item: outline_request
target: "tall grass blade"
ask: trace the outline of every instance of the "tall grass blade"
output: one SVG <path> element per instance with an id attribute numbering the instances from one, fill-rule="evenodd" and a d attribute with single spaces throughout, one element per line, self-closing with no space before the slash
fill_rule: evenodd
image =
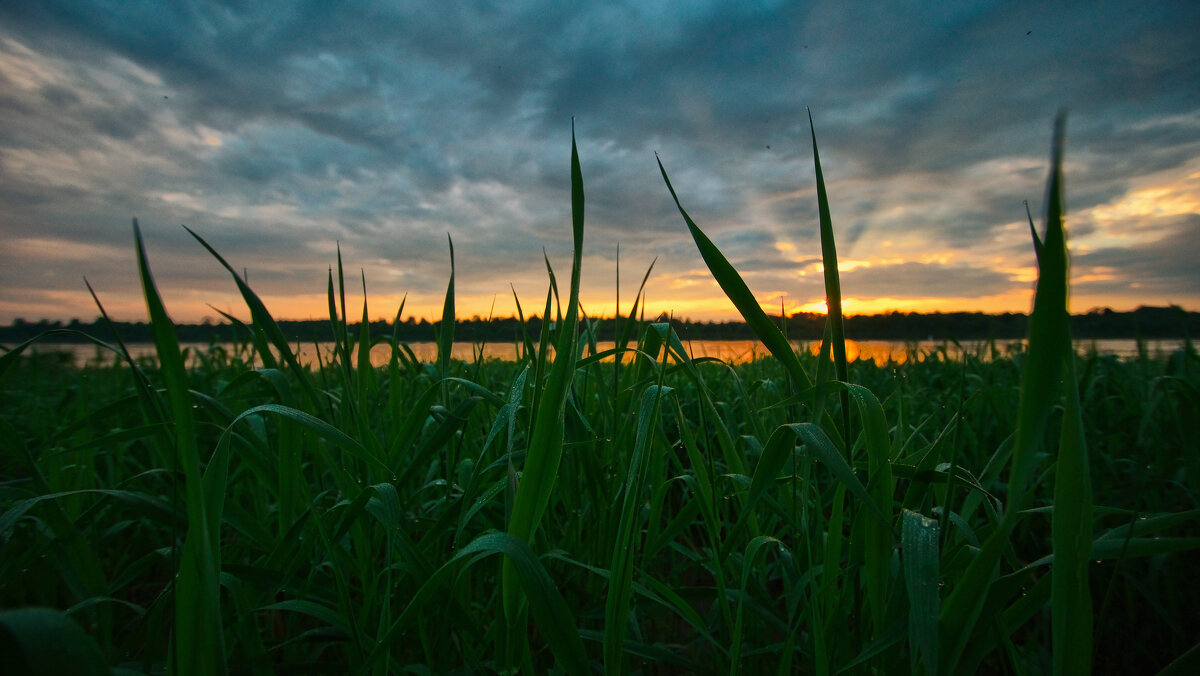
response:
<path id="1" fill-rule="evenodd" d="M 884 629 L 892 553 L 895 537 L 891 524 L 891 512 L 894 501 L 894 486 L 891 469 L 890 454 L 891 445 L 886 418 L 881 404 L 871 391 L 862 386 L 838 383 L 844 387 L 845 396 L 854 401 L 860 416 L 868 459 L 868 490 L 873 503 L 889 511 L 887 521 L 871 520 L 865 524 L 865 554 L 864 571 L 870 615 L 875 633 L 880 634 Z"/>
<path id="2" fill-rule="evenodd" d="M 452 238 L 447 234 L 450 256 L 451 272 L 445 296 L 441 321 L 438 326 L 437 345 L 437 357 L 440 376 L 444 379 L 450 375 L 450 366 L 453 347 L 456 317 L 455 302 L 455 264 Z"/>
<path id="3" fill-rule="evenodd" d="M 1093 616 L 1088 572 L 1092 551 L 1092 495 L 1090 473 L 1075 367 L 1075 356 L 1071 348 L 1066 301 L 1068 259 L 1063 218 L 1064 213 L 1062 175 L 1061 171 L 1065 121 L 1061 113 L 1056 123 L 1053 167 L 1048 199 L 1047 232 L 1041 264 L 1052 268 L 1051 274 L 1063 276 L 1064 305 L 1058 318 L 1058 332 L 1065 344 L 1061 346 L 1060 358 L 1065 365 L 1065 409 L 1055 475 L 1052 544 L 1055 557 L 1052 572 L 1052 617 L 1054 674 L 1088 673 L 1091 665 Z"/>
<path id="4" fill-rule="evenodd" d="M 938 643 L 937 622 L 939 603 L 939 526 L 937 520 L 927 518 L 916 512 L 904 509 L 902 521 L 902 558 L 905 584 L 909 602 L 909 615 L 910 673 L 917 673 L 918 655 L 923 661 L 926 675 L 934 676 L 938 674 Z"/>
<path id="5" fill-rule="evenodd" d="M 517 312 L 517 318 L 521 331 L 520 337 L 522 350 L 518 358 L 521 360 L 527 360 L 532 361 L 535 357 L 535 352 L 527 324 L 524 316 L 522 307 L 514 286 L 510 282 L 510 288 L 512 292 Z"/>
<path id="6" fill-rule="evenodd" d="M 771 547 L 781 550 L 785 550 L 784 544 L 779 540 L 773 537 L 762 535 L 754 538 L 747 545 L 743 562 L 741 581 L 742 596 L 740 596 L 733 631 L 733 642 L 730 659 L 731 665 L 730 672 L 732 676 L 741 673 L 741 655 L 744 631 L 743 623 L 746 591 L 749 587 L 749 580 L 760 552 L 766 547 Z"/>
<path id="7" fill-rule="evenodd" d="M 1067 306 L 1067 277 L 1065 241 L 1061 224 L 1061 185 L 1057 177 L 1061 176 L 1063 119 L 1061 115 L 1056 123 L 1051 173 L 1048 183 L 1046 238 L 1042 241 L 1039 271 L 1029 332 L 1029 345 L 1021 376 L 1016 433 L 1012 445 L 1007 499 L 1003 516 L 998 526 L 969 565 L 943 606 L 939 629 L 942 637 L 956 639 L 943 641 L 942 668 L 952 670 L 970 637 L 983 606 L 993 574 L 1027 499 L 1046 428 L 1052 412 L 1062 393 L 1062 376 L 1066 358 L 1071 352 Z"/>
<path id="8" fill-rule="evenodd" d="M 376 372 L 372 364 L 370 355 L 373 345 L 368 310 L 365 272 L 360 271 L 363 293 L 363 303 L 357 345 L 356 374 L 357 378 L 356 409 L 359 420 L 361 441 L 371 447 L 378 446 L 370 428 L 369 411 L 371 407 L 370 396 L 374 383 Z"/>
<path id="9" fill-rule="evenodd" d="M 818 151 L 811 111 L 809 111 L 818 199 L 819 222 L 827 308 L 827 321 L 829 325 L 837 379 L 844 382 L 848 381 L 847 359 L 839 273 L 836 249 L 829 204 Z M 844 433 L 849 437 L 849 409 L 848 392 L 842 391 Z"/>
<path id="10" fill-rule="evenodd" d="M 224 640 L 220 606 L 220 561 L 219 534 L 210 531 L 210 515 L 202 480 L 201 465 L 186 373 L 174 327 L 163 305 L 152 276 L 139 226 L 135 218 L 133 225 L 139 270 L 174 426 L 174 437 L 179 465 L 185 477 L 185 496 L 188 527 L 176 585 L 172 674 L 225 674 Z"/>
<path id="11" fill-rule="evenodd" d="M 813 384 L 787 339 L 762 308 L 739 274 L 720 251 L 695 223 L 683 208 L 660 159 L 658 159 L 658 166 L 677 208 L 682 216 L 705 263 L 722 289 L 761 342 L 785 367 L 799 390 L 808 389 Z"/>
<path id="12" fill-rule="evenodd" d="M 338 272 L 337 276 L 336 295 L 331 268 L 329 272 L 328 295 L 328 303 L 335 344 L 335 352 L 340 369 L 346 378 L 345 385 L 349 388 L 348 375 L 350 370 L 349 339 L 346 313 L 344 272 L 339 242 L 336 255 Z"/>
<path id="13" fill-rule="evenodd" d="M 641 493 L 649 465 L 649 452 L 662 397 L 671 392 L 671 388 L 652 385 L 643 394 L 637 416 L 637 430 L 626 479 L 618 530 L 610 567 L 611 575 L 605 610 L 604 649 L 605 673 L 611 676 L 621 674 L 623 670 L 624 643 L 627 625 L 633 574 L 635 517 L 640 514 L 642 506 Z"/>
<path id="14" fill-rule="evenodd" d="M 1028 202 L 1026 199 L 1023 203 L 1027 214 L 1027 219 L 1030 227 L 1030 231 L 1035 250 L 1035 259 L 1040 267 L 1044 246 L 1041 238 L 1038 233 L 1031 214 Z"/>
<path id="15" fill-rule="evenodd" d="M 324 399 L 318 394 L 307 369 L 302 367 L 293 352 L 287 339 L 263 303 L 247 284 L 214 248 L 195 232 L 183 226 L 231 275 L 250 311 L 254 323 L 265 335 L 278 351 L 290 370 L 300 383 L 314 410 L 325 413 Z M 269 353 L 263 356 L 269 358 Z"/>
<path id="16" fill-rule="evenodd" d="M 623 329 L 617 342 L 617 348 L 622 351 L 626 349 L 631 338 L 637 331 L 637 327 L 639 323 L 637 320 L 639 305 L 644 305 L 645 299 L 645 288 L 654 267 L 657 261 L 657 256 L 647 268 L 631 306 L 628 318 L 623 324 Z"/>
<path id="17" fill-rule="evenodd" d="M 575 368 L 577 331 L 584 228 L 584 198 L 583 183 L 574 133 L 572 129 L 571 172 L 571 191 L 573 242 L 574 246 L 570 295 L 565 319 L 558 327 L 554 361 L 536 405 L 522 477 L 515 494 L 507 531 L 520 541 L 528 543 L 537 529 L 553 493 L 563 448 L 566 405 Z M 514 618 L 517 612 L 517 579 L 511 559 L 506 559 L 503 570 L 504 609 L 507 617 Z M 543 316 L 543 327 L 548 323 L 548 318 Z"/>

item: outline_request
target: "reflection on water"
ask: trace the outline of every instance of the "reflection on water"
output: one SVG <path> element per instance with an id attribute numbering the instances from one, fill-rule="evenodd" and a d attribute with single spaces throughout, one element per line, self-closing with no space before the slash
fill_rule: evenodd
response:
<path id="1" fill-rule="evenodd" d="M 855 341 L 847 340 L 847 357 L 848 361 L 871 360 L 880 365 L 895 364 L 932 359 L 959 359 L 965 354 L 987 359 L 994 355 L 1008 357 L 1023 346 L 1024 340 L 947 342 L 943 341 Z M 769 356 L 769 352 L 760 342 L 752 340 L 693 340 L 682 343 L 693 358 L 709 357 L 732 363 L 743 363 Z M 1076 340 L 1076 349 L 1082 353 L 1093 352 L 1126 358 L 1137 357 L 1138 343 L 1132 339 Z M 102 362 L 111 364 L 115 355 L 89 344 L 43 344 L 35 345 L 35 351 L 64 351 L 72 353 L 76 364 Z M 292 346 L 303 364 L 330 363 L 333 353 L 333 343 L 322 344 L 318 347 L 311 344 Z M 488 343 L 482 346 L 482 356 L 486 359 L 516 361 L 521 351 L 515 343 Z M 1150 357 L 1168 354 L 1183 347 L 1182 340 L 1154 340 L 1143 342 Z M 437 345 L 431 341 L 407 344 L 418 361 L 428 363 L 436 361 Z M 455 343 L 452 353 L 454 359 L 469 362 L 476 360 L 481 348 L 470 343 Z M 388 364 L 392 347 L 379 343 L 371 351 L 371 362 L 377 366 Z M 135 358 L 154 358 L 155 350 L 153 344 L 131 344 L 127 346 Z M 819 355 L 820 342 L 792 341 L 794 350 Z M 206 344 L 183 344 L 189 351 L 189 359 L 211 347 Z M 614 342 L 598 342 L 597 351 L 602 352 L 615 348 Z M 239 349 L 231 344 L 222 344 L 222 348 L 232 353 Z"/>

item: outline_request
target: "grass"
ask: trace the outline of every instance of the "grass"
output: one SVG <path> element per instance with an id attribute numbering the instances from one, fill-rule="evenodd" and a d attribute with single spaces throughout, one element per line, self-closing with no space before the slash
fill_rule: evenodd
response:
<path id="1" fill-rule="evenodd" d="M 182 352 L 135 223 L 135 250 L 159 358 L 135 361 L 121 345 L 96 344 L 120 358 L 77 367 L 17 346 L 0 356 L 0 605 L 48 610 L 0 612 L 0 643 L 23 654 L 33 672 L 59 658 L 118 665 L 123 673 L 1016 673 L 1190 673 L 1198 660 L 1193 567 L 1200 562 L 1200 362 L 1191 346 L 1171 357 L 1126 359 L 1072 351 L 1067 322 L 1068 274 L 1060 123 L 1056 129 L 1043 233 L 1030 223 L 1039 276 L 1028 346 L 1004 358 L 987 349 L 952 359 L 937 351 L 899 365 L 846 358 L 833 220 L 813 139 L 830 326 L 819 357 L 795 352 L 737 272 L 687 212 L 660 159 L 664 183 L 707 266 L 771 355 L 741 365 L 690 356 L 672 326 L 639 318 L 647 275 L 614 336 L 600 336 L 578 302 L 584 235 L 583 171 L 573 142 L 570 175 L 574 249 L 565 297 L 551 267 L 540 335 L 517 335 L 517 361 L 454 361 L 454 250 L 434 364 L 423 364 L 397 339 L 350 332 L 341 255 L 327 282 L 333 351 L 327 363 L 305 366 L 258 296 L 210 244 L 193 234 L 230 273 L 250 312 L 243 344 Z M 371 367 L 369 349 L 383 343 L 392 353 L 386 366 Z"/>

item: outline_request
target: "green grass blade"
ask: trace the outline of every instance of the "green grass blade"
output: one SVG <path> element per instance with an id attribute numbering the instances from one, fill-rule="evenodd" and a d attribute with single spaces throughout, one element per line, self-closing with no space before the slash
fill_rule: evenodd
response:
<path id="1" fill-rule="evenodd" d="M 610 568 L 611 576 L 605 611 L 605 624 L 603 645 L 605 673 L 611 676 L 621 674 L 623 670 L 623 644 L 629 620 L 628 615 L 633 573 L 635 517 L 642 511 L 641 492 L 649 465 L 649 452 L 662 397 L 671 392 L 671 388 L 651 384 L 643 394 L 637 417 L 637 431 L 627 473 L 617 538 L 614 544 Z"/>
<path id="2" fill-rule="evenodd" d="M 743 625 L 746 591 L 749 587 L 749 580 L 759 553 L 763 551 L 763 547 L 774 547 L 780 550 L 784 549 L 784 544 L 779 540 L 773 537 L 762 535 L 754 538 L 749 542 L 746 548 L 742 566 L 741 585 L 742 594 L 739 599 L 734 628 L 730 659 L 731 663 L 730 674 L 734 675 L 741 672 L 741 651 L 743 640 L 744 629 Z"/>
<path id="3" fill-rule="evenodd" d="M 296 358 L 287 339 L 263 303 L 246 283 L 215 249 L 196 233 L 184 226 L 187 231 L 230 273 L 250 311 L 254 323 L 265 335 L 279 352 L 290 370 L 300 383 L 314 410 L 325 413 L 324 399 L 318 394 L 306 368 L 302 367 Z"/>
<path id="4" fill-rule="evenodd" d="M 541 634 L 557 658 L 561 667 L 569 674 L 586 674 L 591 673 L 574 616 L 538 558 L 525 542 L 508 533 L 491 532 L 483 534 L 459 550 L 455 556 L 429 577 L 413 596 L 408 605 L 380 640 L 367 660 L 367 668 L 383 659 L 402 636 L 402 632 L 410 623 L 419 621 L 430 604 L 439 600 L 436 594 L 447 584 L 463 565 L 472 566 L 484 557 L 501 553 L 512 566 L 514 578 L 526 594 L 531 612 Z"/>
<path id="5" fill-rule="evenodd" d="M 186 519 L 168 502 L 160 498 L 130 491 L 96 488 L 43 494 L 12 503 L 0 516 L 0 542 L 7 542 L 11 535 L 12 528 L 32 509 L 41 503 L 79 495 L 92 494 L 111 498 L 120 502 L 143 518 L 172 526 L 186 525 Z"/>
<path id="6" fill-rule="evenodd" d="M 1022 203 L 1025 207 L 1030 228 L 1030 231 L 1035 250 L 1035 259 L 1040 267 L 1044 246 L 1042 240 L 1038 233 L 1031 214 L 1027 200 Z"/>
<path id="7" fill-rule="evenodd" d="M 617 348 L 622 351 L 626 349 L 631 338 L 637 330 L 638 323 L 637 320 L 639 304 L 644 303 L 645 295 L 645 288 L 653 269 L 657 261 L 657 256 L 648 267 L 639 286 L 638 291 L 632 304 L 628 315 L 628 319 L 624 322 L 620 336 L 617 342 Z"/>
<path id="8" fill-rule="evenodd" d="M 507 532 L 527 544 L 537 529 L 552 495 L 563 450 L 565 410 L 575 368 L 577 331 L 584 228 L 584 197 L 582 176 L 575 139 L 572 130 L 571 173 L 571 196 L 574 251 L 570 294 L 566 318 L 558 328 L 554 360 L 535 409 L 530 439 L 522 476 L 515 495 Z M 507 617 L 515 617 L 517 609 L 516 580 L 511 562 L 506 559 L 503 582 L 505 610 Z M 549 319 L 543 316 L 543 327 Z"/>
<path id="9" fill-rule="evenodd" d="M 370 354 L 372 346 L 372 340 L 368 310 L 365 272 L 362 273 L 363 303 L 360 323 L 356 366 L 357 370 L 357 383 L 358 389 L 357 402 L 359 409 L 367 405 L 369 393 L 375 373 L 371 360 Z M 366 427 L 367 418 L 364 411 L 362 417 L 363 426 Z M 365 443 L 369 438 L 364 438 Z"/>
<path id="10" fill-rule="evenodd" d="M 835 242 L 828 199 L 815 136 L 815 130 L 810 110 L 809 117 L 812 141 L 818 200 L 819 222 L 827 308 L 827 322 L 831 328 L 831 339 L 837 380 L 848 382 L 847 359 L 840 282 Z M 844 434 L 849 438 L 849 410 L 848 393 L 842 392 Z"/>
<path id="11" fill-rule="evenodd" d="M 1066 334 L 1066 345 L 1060 354 L 1065 366 L 1065 409 L 1055 474 L 1052 543 L 1055 558 L 1052 573 L 1052 613 L 1054 674 L 1088 673 L 1091 665 L 1093 617 L 1088 571 L 1092 552 L 1092 494 L 1090 472 L 1079 393 L 1075 371 L 1075 356 L 1070 348 L 1069 325 L 1060 330 Z M 1064 212 L 1061 166 L 1064 121 L 1060 115 L 1056 129 L 1054 170 L 1051 180 L 1046 244 L 1043 258 L 1066 275 L 1068 261 L 1062 217 Z"/>
<path id="12" fill-rule="evenodd" d="M 400 344 L 399 331 L 401 324 L 401 320 L 406 302 L 407 298 L 407 293 L 405 293 L 399 305 L 393 325 L 392 340 L 392 345 L 397 346 Z"/>
<path id="13" fill-rule="evenodd" d="M 437 356 L 440 376 L 444 379 L 450 375 L 450 367 L 454 338 L 454 333 L 456 317 L 455 304 L 455 264 L 452 238 L 447 234 L 450 256 L 451 272 L 447 287 L 443 306 L 442 319 L 438 325 L 437 338 Z"/>
<path id="14" fill-rule="evenodd" d="M 1052 410 L 1062 391 L 1062 376 L 1066 357 L 1072 354 L 1067 305 L 1067 256 L 1062 221 L 1062 202 L 1061 173 L 1064 121 L 1061 115 L 1056 124 L 1053 156 L 1047 201 L 1047 228 L 1030 326 L 1029 349 L 1022 376 L 1016 442 L 1013 452 L 1010 483 L 1012 496 L 1006 508 L 1006 513 L 1022 509 L 1035 469 L 1036 451 Z"/>
<path id="15" fill-rule="evenodd" d="M 329 271 L 328 290 L 327 289 L 328 304 L 335 345 L 335 356 L 341 372 L 346 380 L 345 385 L 349 390 L 348 376 L 351 362 L 349 352 L 349 339 L 346 314 L 344 272 L 343 263 L 340 251 L 340 244 L 338 244 L 336 257 L 338 273 L 337 278 L 336 291 L 331 267 Z"/>
<path id="16" fill-rule="evenodd" d="M 894 484 L 892 478 L 890 456 L 891 443 L 888 434 L 888 426 L 882 406 L 873 393 L 865 387 L 841 383 L 845 396 L 854 401 L 860 416 L 868 459 L 868 491 L 872 498 L 872 502 L 890 513 L 894 500 Z M 872 519 L 866 523 L 864 572 L 870 616 L 876 636 L 884 631 L 887 601 L 886 595 L 890 575 L 891 555 L 895 539 L 890 523 Z"/>
<path id="17" fill-rule="evenodd" d="M 850 466 L 822 428 L 812 423 L 794 423 L 780 426 L 772 434 L 764 446 L 758 463 L 755 469 L 741 515 L 732 532 L 736 532 L 744 527 L 754 506 L 774 482 L 794 452 L 797 440 L 805 445 L 805 452 L 822 463 L 850 492 L 862 501 L 881 527 L 890 532 L 891 520 L 886 511 L 875 500 L 855 475 Z"/>
<path id="18" fill-rule="evenodd" d="M 543 257 L 550 284 L 550 290 L 554 302 L 555 316 L 554 322 L 559 323 L 562 321 L 562 313 L 561 300 L 554 271 L 547 253 L 543 247 Z M 549 312 L 547 311 L 543 320 L 549 320 Z"/>
<path id="19" fill-rule="evenodd" d="M 999 525 L 970 564 L 944 604 L 940 621 L 943 651 L 942 669 L 953 670 L 978 619 L 994 572 L 1028 496 L 1042 442 L 1051 414 L 1061 395 L 1065 356 L 1071 353 L 1067 304 L 1067 276 L 1065 243 L 1061 223 L 1061 175 L 1063 122 L 1061 116 L 1056 124 L 1051 173 L 1048 183 L 1047 230 L 1039 263 L 1039 273 L 1029 331 L 1029 344 L 1021 377 L 1016 434 L 1012 446 L 1008 496 L 1003 517 Z"/>
<path id="20" fill-rule="evenodd" d="M 1158 672 L 1158 676 L 1185 676 L 1195 674 L 1200 672 L 1200 643 L 1197 643 L 1183 654 L 1176 658 L 1160 671 Z"/>
<path id="21" fill-rule="evenodd" d="M 791 346 L 778 327 L 768 316 L 736 270 L 684 210 L 661 161 L 657 160 L 660 171 L 677 208 L 682 216 L 705 263 L 722 289 L 761 342 L 785 367 L 799 389 L 804 390 L 811 387 L 812 383 Z"/>
<path id="22" fill-rule="evenodd" d="M 513 294 L 514 300 L 518 315 L 518 320 L 521 330 L 522 347 L 523 351 L 521 358 L 532 361 L 536 359 L 536 351 L 523 313 L 523 309 L 520 302 L 514 286 L 510 283 L 510 288 Z"/>
<path id="23" fill-rule="evenodd" d="M 909 510 L 904 510 L 902 521 L 902 560 L 905 584 L 909 602 L 910 673 L 917 673 L 918 654 L 923 659 L 926 674 L 934 676 L 938 673 L 938 642 L 937 623 L 939 604 L 939 530 L 938 521 Z"/>
<path id="24" fill-rule="evenodd" d="M 332 267 L 330 267 L 327 274 L 327 308 L 330 318 L 331 329 L 334 341 L 334 353 L 336 362 L 343 365 L 348 364 L 348 358 L 345 354 L 347 340 L 345 326 L 338 313 L 335 287 Z"/>
<path id="25" fill-rule="evenodd" d="M 139 271 L 175 429 L 174 435 L 179 466 L 185 477 L 186 511 L 189 525 L 176 586 L 176 619 L 173 633 L 175 662 L 170 671 L 179 674 L 216 674 L 225 672 L 224 640 L 220 604 L 220 563 L 219 534 L 210 532 L 209 507 L 206 502 L 186 372 L 173 325 L 163 305 L 152 276 L 140 230 L 135 219 L 133 224 Z"/>
<path id="26" fill-rule="evenodd" d="M 344 350 L 348 349 L 349 345 L 347 329 L 347 320 L 348 320 L 345 297 L 345 292 L 344 271 L 342 258 L 340 252 L 340 242 L 337 247 L 338 287 L 338 292 L 340 315 L 339 317 L 341 330 L 340 337 L 342 341 Z M 345 368 L 349 368 L 350 362 L 348 352 L 344 351 L 343 355 L 344 359 L 343 363 Z"/>
<path id="27" fill-rule="evenodd" d="M 812 610 L 814 631 L 813 636 L 813 650 L 817 656 L 815 671 L 820 674 L 829 674 L 830 651 L 826 644 L 826 636 L 836 641 L 841 633 L 838 625 L 844 618 L 837 612 L 843 588 L 839 586 L 839 580 L 844 580 L 846 572 L 843 561 L 843 551 L 849 544 L 844 522 L 846 485 L 839 483 L 835 488 L 829 517 L 823 522 L 826 529 L 823 543 L 818 542 L 808 549 L 821 551 L 822 571 L 819 581 L 815 575 L 812 579 L 813 598 L 818 601 L 813 604 Z M 806 469 L 806 478 L 812 470 Z M 813 566 L 810 557 L 809 566 Z M 810 468 L 812 463 L 806 463 Z"/>
<path id="28" fill-rule="evenodd" d="M 355 384 L 354 394 L 352 410 L 355 415 L 359 440 L 374 457 L 382 457 L 384 453 L 382 444 L 370 426 L 373 403 L 378 400 L 377 372 L 371 361 L 372 340 L 368 310 L 365 273 L 360 273 L 362 278 L 363 302 L 357 345 Z"/>
<path id="29" fill-rule="evenodd" d="M 55 609 L 33 607 L 0 611 L 0 652 L 4 655 L 5 673 L 20 676 L 39 674 L 68 674 L 82 676 L 103 676 L 110 673 L 100 649 L 95 640 L 67 615 Z"/>
<path id="30" fill-rule="evenodd" d="M 310 431 L 365 463 L 369 468 L 383 476 L 391 476 L 392 472 L 388 466 L 373 455 L 360 443 L 332 425 L 301 410 L 276 404 L 262 404 L 243 411 L 233 422 L 235 423 L 249 416 L 264 413 L 271 413 L 293 422 Z"/>
<path id="31" fill-rule="evenodd" d="M 1141 515 L 1130 523 L 1107 530 L 1096 538 L 1097 543 L 1107 540 L 1118 540 L 1122 541 L 1134 535 L 1142 536 L 1168 528 L 1183 524 L 1200 522 L 1200 508 L 1181 512 L 1177 512 L 1154 515 Z"/>
<path id="32" fill-rule="evenodd" d="M 341 631 L 348 636 L 353 634 L 353 630 L 346 617 L 331 608 L 312 601 L 291 599 L 255 608 L 255 612 L 262 612 L 275 610 L 292 612 L 307 616 Z"/>

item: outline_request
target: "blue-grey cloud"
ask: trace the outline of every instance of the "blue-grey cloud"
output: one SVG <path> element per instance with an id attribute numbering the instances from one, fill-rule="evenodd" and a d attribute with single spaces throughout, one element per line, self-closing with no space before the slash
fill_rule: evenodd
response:
<path id="1" fill-rule="evenodd" d="M 987 269 L 955 265 L 910 262 L 887 265 L 876 265 L 858 268 L 840 273 L 842 292 L 845 296 L 862 297 L 921 298 L 942 297 L 953 299 L 974 298 L 1002 293 L 1010 289 L 1014 281 L 1010 275 Z"/>
<path id="2" fill-rule="evenodd" d="M 1168 299 L 1173 296 L 1186 297 L 1200 292 L 1200 213 L 1172 220 L 1162 237 L 1148 243 L 1121 247 L 1106 247 L 1075 256 L 1072 260 L 1072 271 L 1075 276 L 1103 275 L 1110 278 L 1083 281 L 1076 283 L 1076 292 L 1094 294 L 1127 292 L 1132 288 L 1139 289 L 1157 299 Z"/>
<path id="3" fill-rule="evenodd" d="M 846 274 L 874 294 L 921 298 L 948 292 L 934 283 L 953 272 L 963 288 L 993 294 L 1029 288 L 1005 269 L 1027 265 L 1028 239 L 1010 236 L 1024 216 L 1021 200 L 1042 203 L 1051 118 L 1061 106 L 1069 109 L 1068 207 L 1079 213 L 1109 205 L 1156 180 L 1177 182 L 1196 170 L 1200 146 L 1200 62 L 1193 37 L 1200 32 L 1200 7 L 1190 3 L 970 3 L 944 7 L 920 3 L 576 3 L 319 3 L 10 1 L 0 9 L 0 227 L 24 254 L 0 253 L 1 280 L 13 299 L 49 289 L 60 305 L 9 302 L 0 307 L 0 320 L 35 308 L 51 317 L 87 313 L 65 299 L 82 267 L 118 281 L 130 216 L 138 215 L 165 263 L 163 279 L 197 287 L 222 276 L 178 224 L 194 226 L 247 267 L 261 266 L 265 292 L 323 288 L 323 273 L 337 244 L 391 292 L 438 293 L 446 276 L 445 233 L 456 237 L 461 287 L 504 294 L 510 281 L 529 289 L 544 283 L 541 249 L 559 261 L 571 253 L 567 150 L 574 116 L 588 197 L 588 255 L 607 263 L 620 240 L 624 261 L 660 259 L 656 271 L 677 277 L 703 265 L 662 183 L 653 155 L 657 150 L 690 214 L 756 284 L 802 288 L 787 267 L 819 255 L 808 107 L 812 109 L 842 257 L 881 256 L 880 242 L 896 242 L 908 264 L 858 268 Z M 1104 250 L 1106 223 L 1083 217 L 1072 229 L 1074 239 L 1098 242 L 1076 264 L 1101 260 L 1114 279 L 1147 278 L 1139 288 L 1087 281 L 1125 306 L 1172 297 L 1200 304 L 1194 272 L 1144 266 L 1139 250 L 1182 256 L 1184 242 L 1164 251 L 1146 234 L 1130 249 Z M 36 255 L 38 241 L 97 246 L 97 259 L 67 264 Z M 914 260 L 920 246 L 956 261 L 936 266 Z M 1142 215 L 1135 230 L 1176 213 Z"/>

